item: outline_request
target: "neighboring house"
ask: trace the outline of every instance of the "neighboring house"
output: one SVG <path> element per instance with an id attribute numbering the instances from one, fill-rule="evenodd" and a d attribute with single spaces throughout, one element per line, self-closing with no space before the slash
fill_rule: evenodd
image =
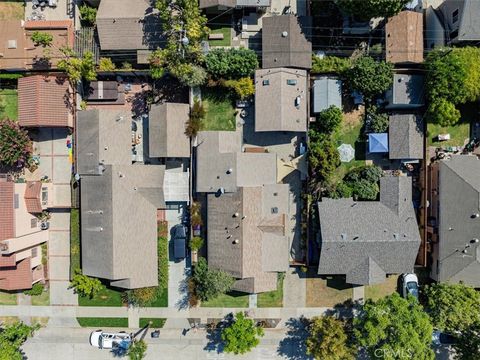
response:
<path id="1" fill-rule="evenodd" d="M 313 106 L 313 113 L 317 114 L 324 110 L 325 110 L 332 106 L 335 106 L 342 109 L 342 81 L 335 77 L 323 76 L 315 80 L 314 81 L 312 90 Z"/>
<path id="2" fill-rule="evenodd" d="M 431 187 L 429 214 L 430 227 L 427 227 L 432 246 L 432 259 L 431 278 L 439 282 L 462 283 L 478 288 L 480 285 L 480 243 L 478 239 L 480 232 L 480 160 L 474 155 L 452 155 L 451 159 L 443 160 L 433 164 L 430 169 Z"/>
<path id="3" fill-rule="evenodd" d="M 81 210 L 82 269 L 84 274 L 111 280 L 111 285 L 129 289 L 158 285 L 157 266 L 157 209 L 166 209 L 166 201 L 185 201 L 176 191 L 164 190 L 168 180 L 165 165 L 146 165 L 139 163 L 132 163 L 132 137 L 131 133 L 132 117 L 123 110 L 102 110 L 79 111 L 77 122 L 77 171 L 80 175 Z M 188 173 L 181 173 L 184 177 L 188 177 Z"/>
<path id="4" fill-rule="evenodd" d="M 147 0 L 101 0 L 96 19 L 96 23 L 101 52 L 121 51 L 124 56 L 131 53 L 131 55 L 136 56 L 144 60 L 148 57 L 145 53 L 146 50 L 150 51 L 161 47 L 164 41 L 161 23 L 158 12 L 154 7 L 154 2 Z"/>
<path id="5" fill-rule="evenodd" d="M 286 235 L 288 228 L 288 209 L 289 189 L 287 183 L 250 187 L 241 187 L 234 193 L 220 195 L 208 194 L 208 259 L 209 267 L 226 271 L 237 279 L 233 289 L 239 291 L 250 293 L 258 293 L 277 289 L 277 272 L 284 272 L 288 270 L 289 263 L 288 242 Z"/>
<path id="6" fill-rule="evenodd" d="M 26 127 L 73 127 L 73 114 L 72 93 L 68 80 L 64 77 L 60 77 L 44 75 L 34 75 L 25 77 L 18 79 L 18 120 L 20 125 Z"/>
<path id="7" fill-rule="evenodd" d="M 149 116 L 149 157 L 156 158 L 190 158 L 190 140 L 185 134 L 186 125 L 189 119 L 190 108 L 188 104 L 176 103 L 164 103 L 160 104 L 152 104 Z"/>
<path id="8" fill-rule="evenodd" d="M 4 176 L 0 180 L 0 290 L 21 290 L 31 288 L 34 283 L 44 280 L 44 270 L 42 264 L 42 254 L 41 245 L 49 240 L 48 231 L 41 229 L 41 223 L 36 217 L 49 203 L 41 198 L 46 196 L 48 184 L 37 182 L 18 183 L 11 180 Z"/>
<path id="9" fill-rule="evenodd" d="M 426 30 L 428 35 L 426 44 L 427 48 L 432 48 L 436 46 L 443 46 L 453 44 L 476 42 L 480 41 L 480 17 L 477 15 L 480 14 L 480 1 L 476 0 L 446 0 L 442 4 L 436 8 L 430 7 L 426 9 Z"/>
<path id="10" fill-rule="evenodd" d="M 424 76 L 419 74 L 395 73 L 394 75 L 392 88 L 386 92 L 386 109 L 391 110 L 414 110 L 420 108 L 425 105 L 424 94 L 425 89 L 424 82 Z"/>
<path id="11" fill-rule="evenodd" d="M 389 158 L 392 159 L 408 160 L 423 159 L 424 145 L 424 124 L 421 117 L 413 114 L 399 115 L 401 114 L 397 114 L 389 116 L 389 127 L 388 131 L 389 145 Z"/>
<path id="12" fill-rule="evenodd" d="M 63 56 L 59 49 L 63 47 L 73 48 L 74 44 L 74 29 L 72 20 L 58 21 L 34 21 L 12 20 L 0 20 L 0 70 L 14 71 L 55 69 L 58 63 Z M 45 32 L 53 36 L 52 46 L 47 48 L 40 46 L 34 46 L 30 36 L 36 31 Z M 48 50 L 48 56 L 45 55 Z"/>
<path id="13" fill-rule="evenodd" d="M 380 283 L 384 281 L 387 275 L 412 272 L 421 240 L 415 213 L 412 202 L 412 182 L 410 177 L 402 176 L 397 177 L 387 176 L 380 179 L 380 201 L 355 201 L 351 199 L 324 199 L 318 203 L 321 238 L 320 243 L 320 256 L 318 274 L 325 275 L 345 275 L 347 284 L 366 285 Z"/>
<path id="14" fill-rule="evenodd" d="M 255 75 L 255 132 L 270 131 L 288 131 L 305 132 L 307 128 L 307 74 L 305 70 L 301 70 L 284 68 L 276 68 L 272 69 L 264 69 L 256 70 Z"/>
<path id="15" fill-rule="evenodd" d="M 210 193 L 224 193 L 235 192 L 239 187 L 258 186 L 277 183 L 277 155 L 273 153 L 268 153 L 262 148 L 253 148 L 263 152 L 255 152 L 245 151 L 251 149 L 242 149 L 241 132 L 235 131 L 202 131 L 197 135 L 196 158 L 196 191 Z"/>
<path id="16" fill-rule="evenodd" d="M 386 37 L 386 60 L 395 64 L 400 63 L 423 63 L 423 57 L 424 46 L 423 39 L 423 14 L 419 12 L 409 11 L 403 11 L 395 16 L 389 18 L 385 27 Z"/>
<path id="17" fill-rule="evenodd" d="M 199 5 L 200 9 L 204 9 L 209 13 L 216 12 L 220 12 L 235 8 L 245 9 L 250 9 L 253 11 L 257 10 L 260 11 L 264 11 L 271 5 L 271 0 L 199 0 Z"/>
<path id="18" fill-rule="evenodd" d="M 268 68 L 289 67 L 307 69 L 312 68 L 312 45 L 310 37 L 311 21 L 311 17 L 297 17 L 293 15 L 277 15 L 279 16 L 264 17 L 262 21 L 263 22 L 262 35 L 262 68 L 266 69 Z"/>

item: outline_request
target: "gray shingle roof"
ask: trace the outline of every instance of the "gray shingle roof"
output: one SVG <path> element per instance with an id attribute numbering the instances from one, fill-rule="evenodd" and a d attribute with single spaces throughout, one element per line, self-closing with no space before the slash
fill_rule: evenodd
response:
<path id="1" fill-rule="evenodd" d="M 241 280 L 234 285 L 236 290 L 254 293 L 268 291 L 276 289 L 277 278 L 276 273 L 286 271 L 288 267 L 288 240 L 285 232 L 288 227 L 288 207 L 289 189 L 287 183 L 253 187 L 240 187 L 237 192 L 225 194 L 219 196 L 212 194 L 208 195 L 208 254 L 209 266 L 226 271 Z"/>
<path id="2" fill-rule="evenodd" d="M 447 281 L 456 283 L 461 281 L 475 287 L 480 287 L 480 245 L 470 243 L 471 239 L 479 238 L 480 230 L 480 219 L 472 216 L 480 212 L 480 161 L 475 155 L 455 155 L 449 160 L 441 161 L 439 165 L 439 203 L 438 234 L 439 238 L 438 247 L 439 271 L 438 280 L 442 282 Z M 465 255 L 461 253 L 466 244 L 470 244 Z"/>
<path id="3" fill-rule="evenodd" d="M 423 145 L 424 141 L 423 130 L 423 122 L 420 117 L 412 114 L 400 115 L 396 114 L 389 117 L 389 159 L 423 159 Z"/>
<path id="4" fill-rule="evenodd" d="M 458 36 L 452 39 L 455 41 L 476 41 L 480 40 L 480 17 L 477 15 L 480 14 L 480 2 L 477 0 L 449 0 L 444 2 L 439 6 L 438 10 L 442 13 L 445 27 L 449 32 L 458 29 Z M 458 9 L 458 20 L 453 23 L 453 12 Z"/>
<path id="5" fill-rule="evenodd" d="M 311 69 L 312 46 L 309 35 L 309 29 L 311 25 L 311 17 L 297 17 L 293 15 L 280 15 L 278 16 L 264 17 L 262 21 L 262 68 L 289 67 Z"/>
<path id="6" fill-rule="evenodd" d="M 417 74 L 395 73 L 393 81 L 393 87 L 388 91 L 386 96 L 388 103 L 386 107 L 388 109 L 400 109 L 417 108 L 425 105 L 424 96 L 425 89 L 424 84 L 424 76 Z"/>
<path id="7" fill-rule="evenodd" d="M 155 49 L 161 46 L 164 42 L 161 24 L 158 12 L 154 9 L 150 0 L 102 0 L 99 7 L 96 19 L 97 28 L 101 50 L 126 50 Z"/>
<path id="8" fill-rule="evenodd" d="M 263 69 L 255 71 L 255 131 L 289 131 L 302 132 L 306 131 L 307 125 L 307 74 L 305 70 L 301 70 L 282 68 L 277 68 L 273 69 Z"/>
<path id="9" fill-rule="evenodd" d="M 341 109 L 342 107 L 342 82 L 338 78 L 326 77 L 321 77 L 314 81 L 313 90 L 313 112 L 318 113 L 334 105 Z"/>
<path id="10" fill-rule="evenodd" d="M 229 8 L 240 7 L 247 7 L 251 8 L 262 7 L 266 7 L 270 6 L 270 0 L 199 0 L 199 6 L 202 10 L 203 8 L 218 7 L 225 7 Z"/>
<path id="11" fill-rule="evenodd" d="M 267 184 L 275 184 L 277 181 L 277 156 L 273 153 L 246 153 L 242 152 L 242 146 L 241 131 L 203 131 L 198 134 L 196 150 L 196 191 L 201 192 L 217 192 L 221 187 L 226 192 L 233 192 L 237 190 L 237 187 L 246 186 L 257 186 Z"/>
<path id="12" fill-rule="evenodd" d="M 324 199 L 318 203 L 321 235 L 321 247 L 318 274 L 346 275 L 347 282 L 362 285 L 382 282 L 387 274 L 394 274 L 412 271 L 420 243 L 420 236 L 411 197 L 411 177 L 382 177 L 380 181 L 380 201 L 370 201 L 356 202 L 351 199 Z"/>
<path id="13" fill-rule="evenodd" d="M 190 157 L 190 143 L 189 139 L 185 134 L 185 127 L 189 117 L 189 105 L 178 103 L 164 103 L 152 105 L 149 115 L 149 157 Z"/>

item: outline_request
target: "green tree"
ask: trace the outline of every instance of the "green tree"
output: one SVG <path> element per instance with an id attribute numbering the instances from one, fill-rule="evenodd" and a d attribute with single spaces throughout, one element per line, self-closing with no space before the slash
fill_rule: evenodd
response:
<path id="1" fill-rule="evenodd" d="M 206 70 L 199 66 L 186 63 L 179 63 L 178 65 L 170 67 L 170 71 L 172 75 L 176 77 L 182 84 L 190 87 L 194 87 L 202 85 L 206 82 L 207 76 Z"/>
<path id="2" fill-rule="evenodd" d="M 379 166 L 371 165 L 360 166 L 349 171 L 345 177 L 344 180 L 352 183 L 357 181 L 361 179 L 364 179 L 370 182 L 378 182 L 383 175 L 383 171 Z"/>
<path id="3" fill-rule="evenodd" d="M 206 111 L 203 106 L 198 99 L 194 99 L 194 103 L 190 112 L 189 120 L 186 127 L 185 134 L 190 137 L 196 136 L 198 132 L 202 129 L 202 121 L 206 115 Z"/>
<path id="4" fill-rule="evenodd" d="M 352 184 L 353 193 L 354 197 L 358 200 L 376 200 L 379 192 L 379 185 L 375 182 L 371 182 L 365 179 L 360 179 Z"/>
<path id="5" fill-rule="evenodd" d="M 318 114 L 316 123 L 313 124 L 313 127 L 318 131 L 324 133 L 329 134 L 333 133 L 338 130 L 342 122 L 343 118 L 342 110 L 336 106 L 333 105 L 328 108 L 322 111 Z"/>
<path id="6" fill-rule="evenodd" d="M 0 164 L 6 165 L 10 167 L 14 166 L 19 169 L 20 169 L 27 165 L 31 157 L 32 151 L 32 142 L 27 131 L 21 128 L 17 122 L 9 119 L 0 119 Z"/>
<path id="7" fill-rule="evenodd" d="M 231 275 L 223 271 L 209 269 L 205 258 L 200 257 L 197 264 L 195 266 L 193 272 L 193 281 L 195 282 L 196 288 L 195 288 L 197 297 L 203 301 L 207 301 L 227 292 L 231 290 L 235 280 Z"/>
<path id="8" fill-rule="evenodd" d="M 244 354 L 248 352 L 259 344 L 260 339 L 264 334 L 263 328 L 256 326 L 254 320 L 247 318 L 243 312 L 239 312 L 235 316 L 231 324 L 222 330 L 221 337 L 225 345 L 224 349 L 225 353 Z"/>
<path id="9" fill-rule="evenodd" d="M 31 289 L 27 290 L 24 291 L 24 294 L 32 296 L 38 296 L 42 294 L 44 290 L 44 285 L 39 282 L 38 282 L 34 284 Z"/>
<path id="10" fill-rule="evenodd" d="M 122 299 L 127 303 L 132 305 L 141 307 L 145 307 L 153 303 L 157 299 L 158 291 L 158 287 L 143 287 L 145 288 L 140 288 L 128 290 L 122 293 Z"/>
<path id="11" fill-rule="evenodd" d="M 202 238 L 198 236 L 195 236 L 191 238 L 189 246 L 192 251 L 196 251 L 200 250 L 203 245 L 204 242 Z"/>
<path id="12" fill-rule="evenodd" d="M 309 130 L 309 147 L 308 158 L 310 167 L 310 171 L 313 177 L 319 182 L 323 183 L 327 181 L 333 173 L 341 164 L 340 157 L 336 145 L 330 136 L 316 132 L 313 130 Z"/>
<path id="13" fill-rule="evenodd" d="M 224 83 L 226 87 L 233 89 L 238 97 L 242 100 L 243 100 L 252 96 L 255 94 L 255 87 L 252 79 L 248 77 L 244 77 L 237 80 L 228 80 Z"/>
<path id="14" fill-rule="evenodd" d="M 86 275 L 83 275 L 81 269 L 75 269 L 73 277 L 69 288 L 73 288 L 76 293 L 83 297 L 87 297 L 92 298 L 102 290 L 104 286 L 102 284 L 99 279 L 90 277 Z"/>
<path id="15" fill-rule="evenodd" d="M 205 61 L 207 72 L 213 77 L 217 79 L 222 78 L 231 79 L 235 79 L 252 76 L 258 65 L 258 60 L 255 51 L 245 48 L 236 49 L 232 48 L 226 50 L 222 48 L 218 48 L 210 51 L 205 57 Z"/>
<path id="16" fill-rule="evenodd" d="M 82 79 L 88 81 L 92 81 L 96 80 L 97 76 L 95 69 L 95 63 L 92 52 L 85 52 L 82 58 L 78 58 L 73 50 L 66 48 L 64 48 L 59 50 L 64 54 L 64 58 L 60 60 L 57 66 L 59 70 L 64 71 L 67 75 L 72 86 L 74 86 Z"/>
<path id="17" fill-rule="evenodd" d="M 29 326 L 21 322 L 16 322 L 10 325 L 0 325 L 0 360 L 22 360 L 25 358 L 19 348 L 26 340 L 29 337 L 33 335 L 33 332 L 39 328 L 39 325 Z"/>
<path id="18" fill-rule="evenodd" d="M 393 64 L 382 61 L 377 61 L 368 56 L 363 56 L 354 61 L 353 66 L 345 72 L 346 81 L 348 86 L 351 90 L 355 90 L 364 95 L 366 101 L 371 101 L 376 96 L 389 89 L 393 81 Z"/>
<path id="19" fill-rule="evenodd" d="M 324 56 L 323 58 L 313 55 L 312 58 L 312 66 L 311 73 L 316 74 L 327 73 L 331 73 L 335 74 L 342 75 L 351 67 L 352 61 L 348 58 L 343 58 L 332 56 Z"/>
<path id="20" fill-rule="evenodd" d="M 369 20 L 376 17 L 390 17 L 395 15 L 405 8 L 405 7 L 411 0 L 364 0 L 360 1 L 356 0 L 337 0 L 337 3 L 340 9 L 360 20 Z"/>
<path id="21" fill-rule="evenodd" d="M 480 360 L 480 323 L 475 323 L 467 328 L 461 332 L 457 343 L 453 344 L 453 348 L 455 349 L 454 358 L 460 360 Z"/>
<path id="22" fill-rule="evenodd" d="M 434 284 L 425 287 L 424 292 L 427 300 L 426 305 L 426 309 L 432 320 L 433 325 L 438 329 L 449 332 L 463 331 L 472 325 L 480 322 L 480 293 L 473 288 L 463 284 Z"/>
<path id="23" fill-rule="evenodd" d="M 130 346 L 128 350 L 127 354 L 130 360 L 140 360 L 144 359 L 146 355 L 147 345 L 145 341 L 143 340 L 134 340 L 132 344 Z"/>
<path id="24" fill-rule="evenodd" d="M 360 315 L 354 319 L 354 334 L 359 345 L 365 348 L 372 359 L 393 359 L 406 358 L 420 360 L 434 360 L 434 354 L 431 348 L 432 334 L 433 329 L 429 317 L 424 311 L 421 305 L 414 298 L 404 299 L 395 293 L 377 301 L 367 300 Z"/>
<path id="25" fill-rule="evenodd" d="M 379 112 L 377 107 L 373 105 L 368 108 L 368 110 L 369 126 L 371 130 L 372 131 L 376 133 L 383 133 L 387 131 L 389 126 L 389 118 L 388 114 Z"/>
<path id="26" fill-rule="evenodd" d="M 34 46 L 38 46 L 47 47 L 52 45 L 53 40 L 53 36 L 51 34 L 44 32 L 36 31 L 32 33 L 31 38 L 34 44 Z"/>
<path id="27" fill-rule="evenodd" d="M 91 26 L 95 25 L 97 12 L 97 9 L 93 7 L 87 6 L 89 5 L 85 4 L 79 7 L 81 20 L 85 22 L 86 24 Z"/>
<path id="28" fill-rule="evenodd" d="M 117 68 L 111 59 L 112 58 L 105 57 L 101 57 L 103 58 L 100 58 L 98 67 L 99 71 L 104 72 L 108 72 L 113 71 Z"/>
<path id="29" fill-rule="evenodd" d="M 355 349 L 349 344 L 349 340 L 345 330 L 345 324 L 341 321 L 332 316 L 323 316 L 321 317 L 313 317 L 309 326 L 309 335 L 306 341 L 307 354 L 312 356 L 318 360 L 351 360 L 355 359 Z"/>
<path id="30" fill-rule="evenodd" d="M 461 115 L 460 111 L 456 108 L 454 104 L 442 98 L 438 98 L 429 104 L 426 115 L 427 119 L 432 123 L 436 123 L 442 126 L 450 126 L 454 125 L 460 121 Z"/>

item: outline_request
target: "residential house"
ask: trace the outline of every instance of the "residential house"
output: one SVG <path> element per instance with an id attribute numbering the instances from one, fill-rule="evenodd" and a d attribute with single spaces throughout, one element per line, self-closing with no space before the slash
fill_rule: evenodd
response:
<path id="1" fill-rule="evenodd" d="M 65 47 L 73 48 L 74 42 L 74 29 L 72 20 L 58 21 L 34 21 L 12 20 L 0 20 L 0 70 L 15 71 L 56 69 L 58 63 L 63 56 L 59 49 Z M 31 38 L 32 34 L 37 31 L 47 33 L 52 36 L 52 46 L 45 48 L 41 46 L 35 46 Z"/>
<path id="2" fill-rule="evenodd" d="M 0 290 L 21 290 L 31 288 L 34 283 L 44 280 L 44 270 L 42 264 L 42 254 L 41 245 L 48 241 L 49 236 L 48 231 L 42 229 L 42 224 L 37 217 L 49 204 L 46 198 L 48 184 L 37 182 L 16 182 L 4 175 L 0 180 Z"/>
<path id="3" fill-rule="evenodd" d="M 423 159 L 424 147 L 424 124 L 421 117 L 413 114 L 394 114 L 389 117 L 389 127 L 388 131 L 389 147 L 389 159 L 410 160 Z"/>
<path id="4" fill-rule="evenodd" d="M 68 81 L 65 77 L 55 76 L 33 75 L 35 76 L 28 76 L 18 79 L 18 120 L 21 126 L 28 127 L 73 127 L 73 117 L 72 92 Z"/>
<path id="5" fill-rule="evenodd" d="M 281 68 L 255 70 L 255 132 L 270 131 L 288 131 L 305 132 L 307 129 L 307 74 L 305 70 Z"/>
<path id="6" fill-rule="evenodd" d="M 462 283 L 476 287 L 480 287 L 480 243 L 478 239 L 480 230 L 480 160 L 474 155 L 452 155 L 450 159 L 442 160 L 431 165 L 430 171 L 431 187 L 431 193 L 429 197 L 429 220 L 428 235 L 431 241 L 431 278 L 439 282 Z"/>
<path id="7" fill-rule="evenodd" d="M 395 64 L 422 63 L 423 61 L 423 13 L 412 11 L 403 11 L 398 14 L 388 19 L 385 27 L 386 39 L 386 60 Z"/>
<path id="8" fill-rule="evenodd" d="M 121 51 L 123 56 L 131 55 L 139 59 L 143 59 L 142 64 L 148 58 L 147 53 L 160 47 L 164 44 L 164 40 L 161 23 L 158 13 L 154 6 L 154 2 L 147 0 L 102 0 L 99 6 L 96 19 L 96 23 L 101 52 L 110 52 Z"/>
<path id="9" fill-rule="evenodd" d="M 347 284 L 366 285 L 380 283 L 384 281 L 387 275 L 412 272 L 420 243 L 420 238 L 418 226 L 412 203 L 412 182 L 410 177 L 402 176 L 388 176 L 380 178 L 380 201 L 355 201 L 351 199 L 323 199 L 318 205 L 321 238 L 320 243 L 320 256 L 318 273 L 322 275 L 345 275 Z"/>
<path id="10" fill-rule="evenodd" d="M 164 103 L 160 104 L 153 104 L 149 114 L 149 156 L 153 158 L 190 158 L 190 140 L 185 134 L 186 125 L 189 119 L 190 108 L 188 104 L 176 103 Z"/>
<path id="11" fill-rule="evenodd" d="M 84 274 L 110 280 L 111 285 L 128 289 L 153 286 L 158 285 L 157 268 L 157 210 L 166 208 L 167 202 L 180 201 L 189 201 L 182 196 L 188 191 L 176 189 L 163 190 L 175 181 L 169 180 L 165 165 L 147 165 L 140 163 L 132 163 L 132 117 L 123 110 L 104 109 L 78 112 L 77 124 L 77 173 L 80 174 L 82 266 Z M 180 173 L 183 177 L 188 179 L 188 173 Z"/>
<path id="12" fill-rule="evenodd" d="M 234 285 L 234 290 L 250 293 L 258 293 L 277 289 L 277 272 L 284 272 L 288 270 L 289 263 L 288 242 L 286 231 L 288 227 L 288 184 L 274 184 L 262 186 L 242 187 L 235 192 L 221 195 L 208 194 L 208 259 L 209 267 L 226 271 L 237 279 Z"/>
<path id="13" fill-rule="evenodd" d="M 242 9 L 246 10 L 248 9 L 260 11 L 264 11 L 271 5 L 271 0 L 199 0 L 199 7 L 208 13 L 224 12 L 230 9 Z"/>
<path id="14" fill-rule="evenodd" d="M 419 74 L 402 72 L 394 73 L 392 88 L 386 92 L 386 109 L 391 110 L 406 110 L 413 111 L 420 108 L 425 105 L 424 94 L 425 96 L 424 76 Z"/>
<path id="15" fill-rule="evenodd" d="M 434 8 L 431 6 L 427 8 L 425 12 L 426 20 L 426 29 L 427 35 L 426 46 L 431 49 L 436 46 L 443 46 L 453 44 L 463 44 L 480 41 L 480 19 L 478 15 L 480 12 L 480 2 L 476 0 L 448 0 L 442 2 L 438 7 Z"/>
<path id="16" fill-rule="evenodd" d="M 312 97 L 313 113 L 317 114 L 324 110 L 325 110 L 332 106 L 335 106 L 342 109 L 342 82 L 336 77 L 323 76 L 314 80 L 313 84 L 312 93 Z"/>
<path id="17" fill-rule="evenodd" d="M 263 17 L 262 40 L 262 68 L 278 68 L 289 67 L 305 69 L 310 69 L 312 66 L 312 45 L 310 37 L 311 17 L 299 17 L 292 15 L 277 15 L 279 16 Z"/>

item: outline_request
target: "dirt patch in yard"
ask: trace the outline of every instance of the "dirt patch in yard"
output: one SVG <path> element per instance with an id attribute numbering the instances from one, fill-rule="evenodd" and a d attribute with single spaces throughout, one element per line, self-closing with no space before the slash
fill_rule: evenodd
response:
<path id="1" fill-rule="evenodd" d="M 352 299 L 353 291 L 353 287 L 345 282 L 345 277 L 339 276 L 321 276 L 310 274 L 307 279 L 306 302 L 306 307 L 332 307 L 336 305 L 342 304 Z"/>
<path id="2" fill-rule="evenodd" d="M 4 1 L 0 2 L 0 20 L 20 20 L 24 19 L 24 15 L 25 11 L 24 6 L 24 2 L 20 0 L 18 1 Z"/>
<path id="3" fill-rule="evenodd" d="M 370 285 L 365 286 L 365 299 L 371 299 L 375 301 L 384 297 L 392 294 L 397 291 L 398 280 L 399 276 L 397 275 L 390 275 L 382 284 Z"/>

